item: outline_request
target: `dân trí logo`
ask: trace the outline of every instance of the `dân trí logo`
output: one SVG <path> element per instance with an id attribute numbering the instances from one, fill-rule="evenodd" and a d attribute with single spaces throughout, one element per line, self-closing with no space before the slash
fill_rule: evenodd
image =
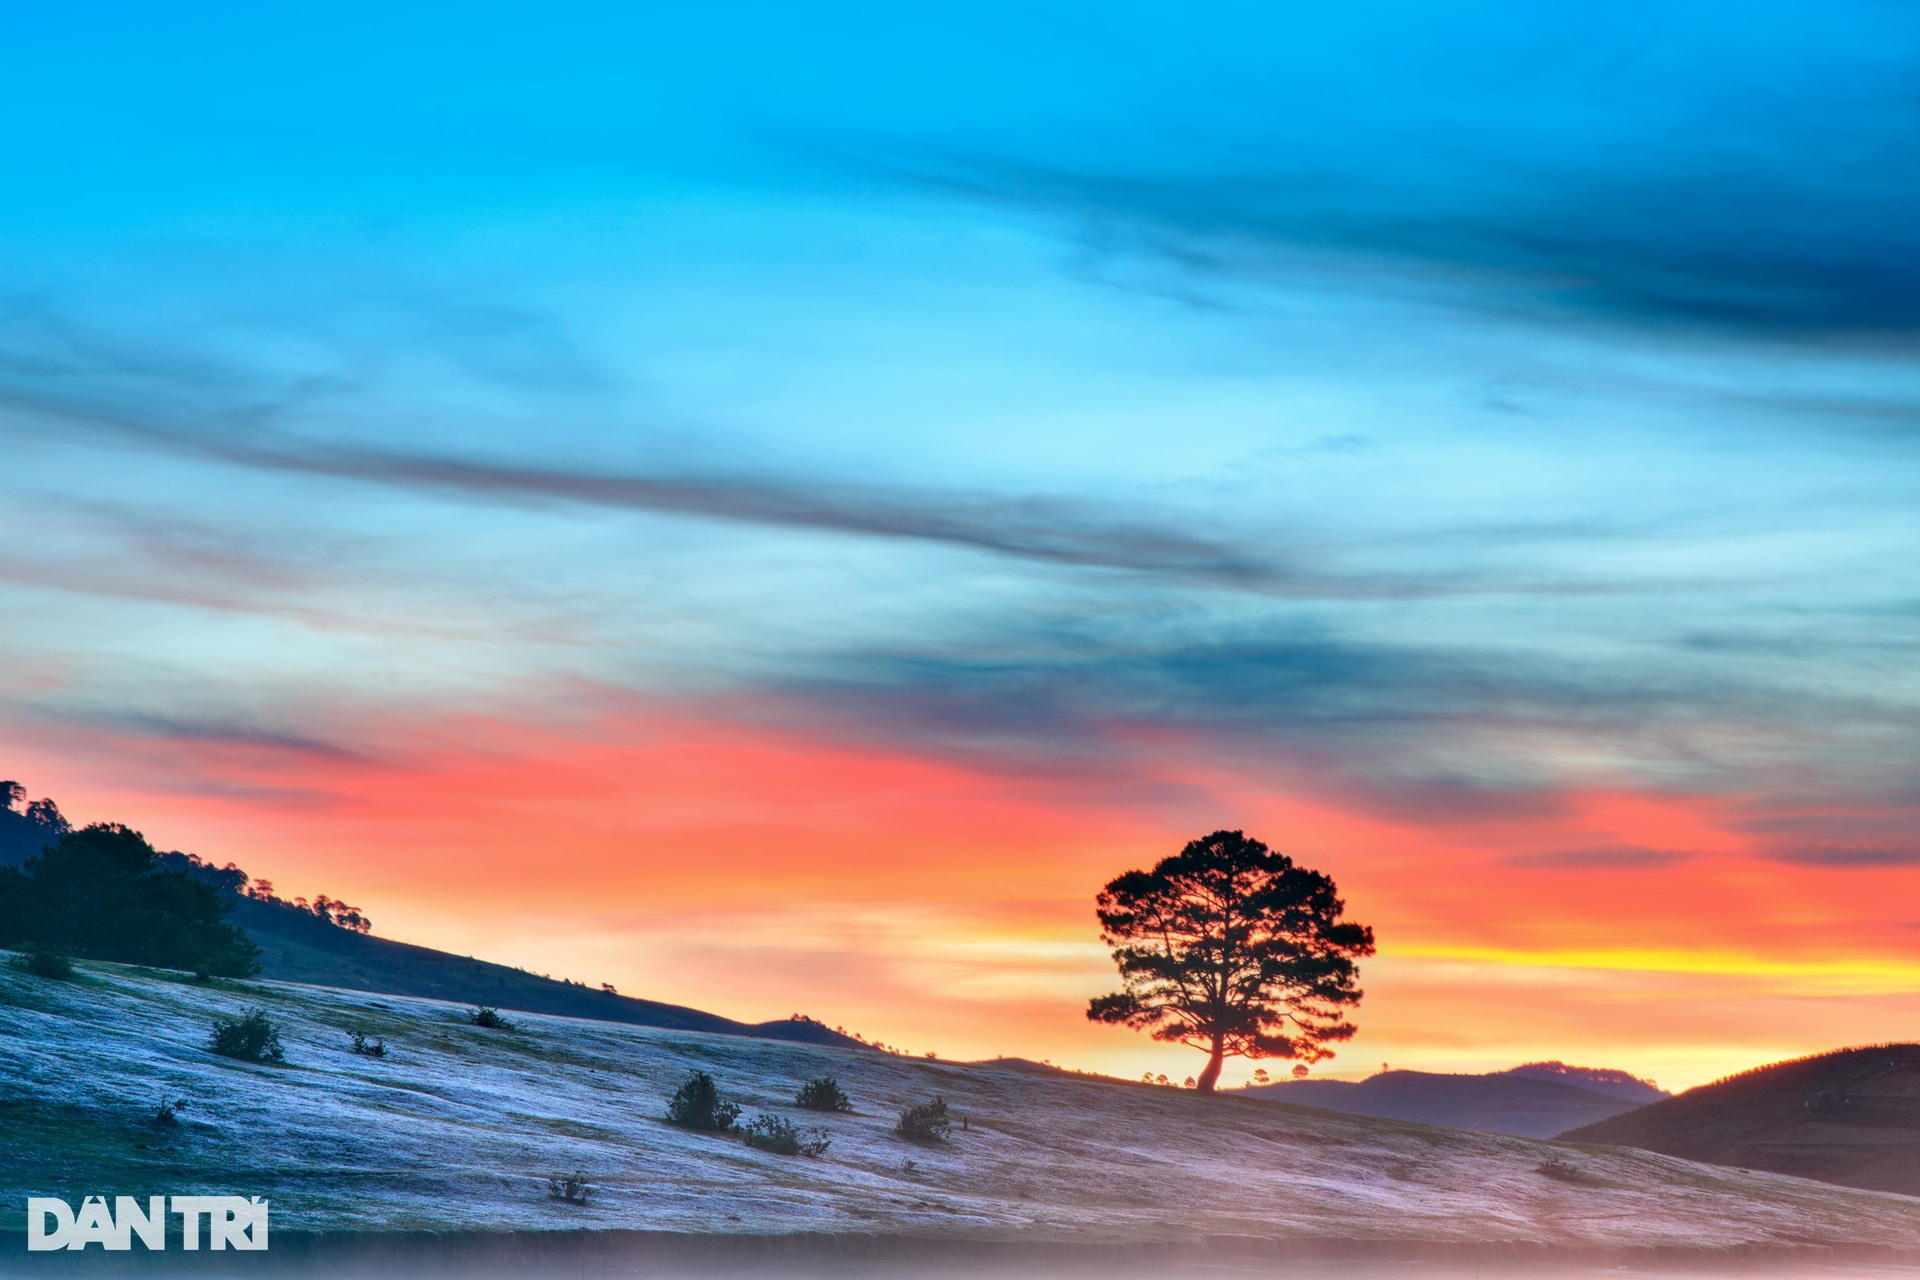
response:
<path id="1" fill-rule="evenodd" d="M 223 1196 L 149 1196 L 144 1208 L 135 1197 L 117 1196 L 111 1210 L 104 1195 L 87 1196 L 77 1211 L 61 1198 L 30 1197 L 27 1202 L 27 1234 L 29 1251 L 67 1250 L 80 1251 L 97 1242 L 106 1250 L 129 1250 L 137 1237 L 148 1251 L 167 1249 L 167 1209 L 181 1219 L 180 1239 L 184 1250 L 200 1250 L 204 1219 L 209 1249 L 264 1250 L 268 1249 L 268 1202 L 259 1197 Z"/>

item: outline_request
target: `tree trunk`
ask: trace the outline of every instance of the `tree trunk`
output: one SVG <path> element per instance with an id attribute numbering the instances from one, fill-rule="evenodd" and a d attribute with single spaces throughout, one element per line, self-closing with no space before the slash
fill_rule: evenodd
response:
<path id="1" fill-rule="evenodd" d="M 1196 1090 L 1201 1093 L 1212 1093 L 1222 1070 L 1224 1058 L 1224 1037 L 1217 1035 L 1213 1039 L 1208 1063 L 1196 1082 Z"/>

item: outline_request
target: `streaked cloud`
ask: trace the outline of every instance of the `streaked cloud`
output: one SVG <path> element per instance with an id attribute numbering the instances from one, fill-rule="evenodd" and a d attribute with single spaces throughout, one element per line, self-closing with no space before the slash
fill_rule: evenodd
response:
<path id="1" fill-rule="evenodd" d="M 1657 849 L 1636 846 L 1601 846 L 1597 847 L 1562 849 L 1512 855 L 1505 860 L 1509 866 L 1577 870 L 1654 869 L 1669 867 L 1698 855 L 1690 851 Z"/>
<path id="2" fill-rule="evenodd" d="M 279 424 L 300 417 L 308 397 L 339 397 L 352 389 L 326 380 L 275 379 L 228 366 L 207 352 L 126 342 L 37 316 L 34 323 L 0 327 L 0 411 L 24 437 L 80 430 L 134 445 L 235 467 L 420 491 L 461 499 L 512 504 L 566 504 L 856 536 L 938 544 L 1047 564 L 1119 571 L 1197 585 L 1300 599 L 1406 599 L 1457 594 L 1602 594 L 1674 587 L 1596 575 L 1588 578 L 1536 577 L 1464 567 L 1414 574 L 1338 568 L 1339 548 L 1313 537 L 1314 550 L 1297 552 L 1182 527 L 1176 509 L 1139 516 L 1078 499 L 887 488 L 840 479 L 637 472 L 396 448 L 313 436 Z M 247 560 L 230 552 L 191 547 L 149 529 L 148 544 L 170 557 L 224 555 L 222 564 L 204 564 L 216 577 Z M 1523 530 L 1499 523 L 1449 536 L 1491 543 L 1544 532 L 1563 537 L 1577 529 Z M 1312 441 L 1310 449 L 1352 453 L 1362 437 L 1347 435 Z"/>
<path id="3" fill-rule="evenodd" d="M 1920 849 L 1843 847 L 1815 847 L 1776 851 L 1767 855 L 1771 860 L 1795 866 L 1834 869 L 1870 868 L 1901 868 L 1920 867 Z"/>

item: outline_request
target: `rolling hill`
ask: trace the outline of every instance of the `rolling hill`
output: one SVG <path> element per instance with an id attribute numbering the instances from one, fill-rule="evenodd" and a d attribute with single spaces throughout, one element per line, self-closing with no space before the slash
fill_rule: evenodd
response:
<path id="1" fill-rule="evenodd" d="M 1541 1063 L 1490 1075 L 1442 1074 L 1402 1070 L 1381 1072 L 1363 1081 L 1303 1080 L 1252 1086 L 1240 1092 L 1261 1098 L 1348 1113 L 1412 1121 L 1475 1131 L 1544 1138 L 1630 1110 L 1651 1099 L 1666 1097 L 1660 1090 L 1623 1072 L 1566 1067 L 1559 1063 Z"/>
<path id="2" fill-rule="evenodd" d="M 460 1005 L 272 981 L 212 981 L 86 962 L 72 981 L 42 979 L 0 966 L 0 1236 L 17 1240 L 26 1195 L 237 1193 L 270 1198 L 276 1232 L 617 1230 L 732 1235 L 1120 1243 L 1217 1239 L 1719 1251 L 1845 1244 L 1920 1251 L 1920 1201 L 1614 1148 L 1583 1148 L 1308 1109 L 1248 1098 L 983 1064 L 944 1063 L 855 1049 L 527 1014 L 511 1030 L 474 1027 Z M 827 1129 L 832 1144 L 819 1159 L 755 1151 L 734 1136 L 688 1133 L 661 1119 L 667 1097 L 696 1068 L 747 1107 Z M 245 1065 L 207 1052 L 211 1022 L 262 1008 L 284 1038 L 284 1066 Z M 912 1144 L 891 1131 L 898 1109 L 940 1095 L 961 1121 L 948 1143 Z M 839 1078 L 856 1110 L 821 1116 L 792 1108 L 797 1083 L 824 1074 Z M 546 1179 L 578 1170 L 594 1189 L 585 1205 L 551 1199 Z M 385 1058 L 353 1054 L 347 1036 L 356 1030 L 385 1039 Z"/>
<path id="3" fill-rule="evenodd" d="M 1565 1133 L 1565 1140 L 1633 1147 L 1716 1164 L 1790 1174 L 1844 1185 L 1920 1195 L 1920 1044 L 1907 1043 L 1844 1050 L 1758 1068 Z"/>
<path id="4" fill-rule="evenodd" d="M 242 928 L 261 951 L 259 959 L 264 976 L 386 994 L 419 996 L 520 1011 L 588 1018 L 718 1034 L 754 1036 L 853 1047 L 861 1042 L 812 1020 L 800 1018 L 749 1024 L 687 1007 L 623 996 L 511 967 L 359 933 L 292 903 L 242 893 L 250 878 L 236 867 L 219 868 L 178 851 L 159 855 L 160 870 L 187 874 L 217 887 L 228 906 L 228 920 Z M 21 865 L 61 838 L 64 819 L 51 826 L 11 807 L 0 808 L 0 866 Z M 0 937 L 0 946 L 18 940 Z"/>
<path id="5" fill-rule="evenodd" d="M 241 926 L 261 949 L 262 976 L 274 979 L 316 984 L 382 994 L 422 997 L 503 1009 L 725 1035 L 736 1035 L 863 1048 L 862 1043 L 812 1020 L 794 1019 L 748 1024 L 691 1008 L 615 994 L 502 965 L 343 929 L 297 909 L 243 897 L 234 899 L 229 920 Z"/>

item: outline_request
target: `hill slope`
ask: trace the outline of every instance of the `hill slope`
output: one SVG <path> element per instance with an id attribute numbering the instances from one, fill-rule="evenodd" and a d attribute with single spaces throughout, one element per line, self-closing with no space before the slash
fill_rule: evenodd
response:
<path id="1" fill-rule="evenodd" d="M 1201 1236 L 1722 1247 L 1808 1239 L 1920 1249 L 1920 1201 L 1703 1166 L 1641 1152 L 1581 1149 L 1142 1085 L 919 1060 L 857 1050 L 528 1015 L 514 1032 L 474 1028 L 455 1005 L 272 982 L 200 984 L 118 966 L 84 963 L 78 982 L 52 982 L 0 967 L 0 1228 L 17 1232 L 26 1194 L 237 1193 L 270 1197 L 276 1229 L 628 1228 L 709 1233 L 823 1232 L 995 1239 L 1190 1240 Z M 691 1069 L 706 1069 L 749 1107 L 828 1127 L 833 1147 L 819 1160 L 759 1153 L 734 1138 L 686 1133 L 660 1121 L 664 1100 Z M 205 1052 L 209 1020 L 261 1006 L 283 1030 L 286 1066 L 245 1066 Z M 938 1094 L 950 1100 L 967 1128 L 940 1146 L 911 1145 L 890 1133 L 896 1109 Z M 858 1111 L 819 1118 L 789 1106 L 797 1081 L 836 1074 Z M 582 1169 L 598 1189 L 586 1207 L 549 1200 L 546 1177 Z M 373 1060 L 347 1051 L 349 1028 L 384 1036 L 390 1056 Z M 186 1099 L 182 1125 L 163 1127 L 152 1118 L 160 1099 Z"/>
<path id="2" fill-rule="evenodd" d="M 263 977 L 383 994 L 415 996 L 504 1009 L 726 1035 L 744 1035 L 861 1048 L 860 1042 L 813 1021 L 787 1020 L 748 1024 L 687 1007 L 618 995 L 533 974 L 511 967 L 354 932 L 293 909 L 242 897 L 234 898 L 230 921 L 241 926 L 260 948 Z"/>
<path id="3" fill-rule="evenodd" d="M 1629 1146 L 1717 1164 L 1779 1172 L 1846 1185 L 1920 1195 L 1920 1044 L 1896 1045 L 1846 1050 L 1756 1069 L 1564 1134 L 1568 1140 Z"/>
<path id="4" fill-rule="evenodd" d="M 1413 1121 L 1469 1130 L 1543 1138 L 1633 1109 L 1637 1103 L 1572 1083 L 1566 1078 L 1540 1078 L 1508 1072 L 1488 1075 L 1453 1075 L 1401 1070 L 1382 1072 L 1363 1081 L 1301 1080 L 1251 1087 L 1239 1092 L 1268 1099 L 1347 1113 Z"/>
<path id="5" fill-rule="evenodd" d="M 235 867 L 217 868 L 179 852 L 160 854 L 158 869 L 190 875 L 214 886 L 228 905 L 228 921 L 241 927 L 261 951 L 259 959 L 263 976 L 385 994 L 420 996 L 521 1011 L 591 1018 L 669 1028 L 853 1046 L 860 1042 L 813 1021 L 798 1018 L 751 1025 L 687 1007 L 622 996 L 506 966 L 367 935 L 279 899 L 251 897 L 237 891 L 249 878 Z M 0 809 L 0 864 L 21 864 L 60 834 L 12 810 Z M 0 937 L 0 945 L 19 941 Z"/>
<path id="6" fill-rule="evenodd" d="M 214 887 L 228 905 L 230 922 L 241 927 L 260 949 L 263 976 L 385 994 L 420 996 L 508 1009 L 722 1034 L 755 1036 L 852 1047 L 862 1042 L 803 1017 L 750 1025 L 692 1008 L 633 998 L 533 974 L 523 970 L 368 935 L 336 925 L 325 897 L 318 899 L 321 913 L 271 896 L 267 883 L 250 885 L 249 874 L 231 863 L 219 868 L 190 854 L 175 851 L 156 854 L 156 870 L 187 875 Z M 52 800 L 43 798 L 24 812 L 11 807 L 17 795 L 0 804 L 0 866 L 19 866 L 59 841 L 69 828 Z M 346 908 L 357 927 L 367 927 L 357 909 Z M 0 937 L 0 946 L 19 943 L 19 937 Z"/>

